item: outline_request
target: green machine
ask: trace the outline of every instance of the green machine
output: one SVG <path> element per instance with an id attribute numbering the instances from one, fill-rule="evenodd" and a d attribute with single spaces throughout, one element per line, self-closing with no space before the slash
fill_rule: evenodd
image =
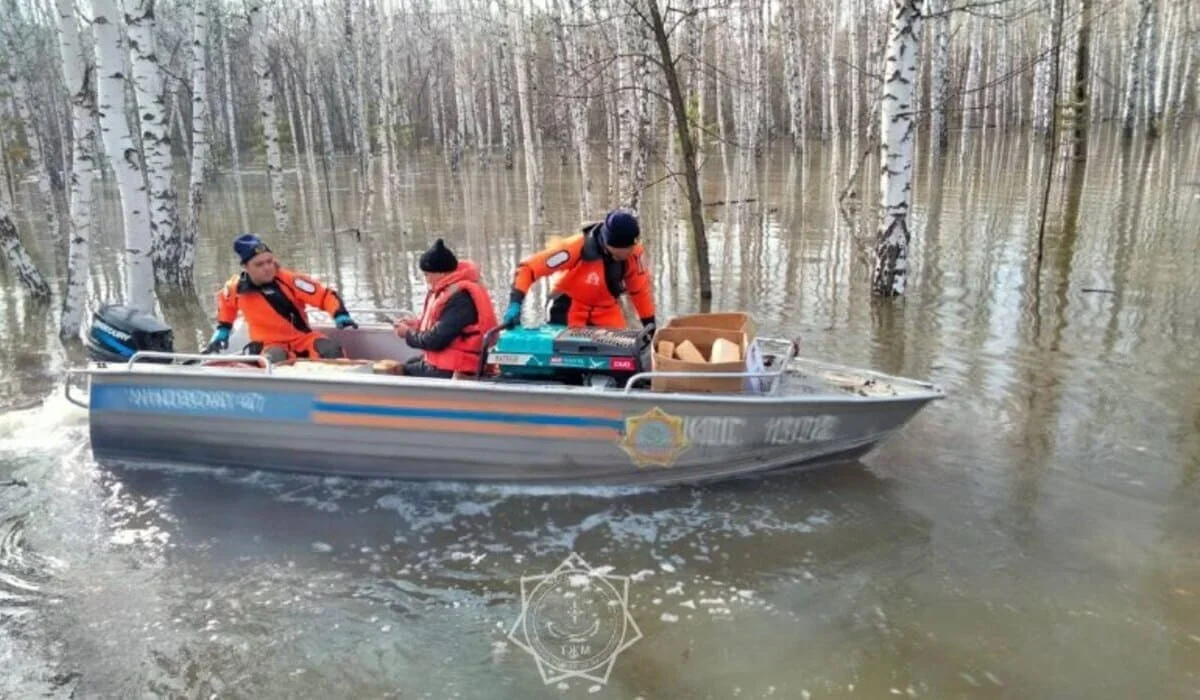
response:
<path id="1" fill-rule="evenodd" d="M 651 336 L 644 329 L 574 328 L 558 325 L 544 325 L 539 327 L 518 327 L 500 331 L 495 343 L 484 360 L 498 368 L 500 380 L 553 382 L 598 387 L 620 387 L 635 374 L 650 370 Z"/>

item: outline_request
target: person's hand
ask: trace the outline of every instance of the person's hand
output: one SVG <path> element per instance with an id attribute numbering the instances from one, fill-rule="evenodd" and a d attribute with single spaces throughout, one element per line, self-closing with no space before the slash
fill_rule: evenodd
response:
<path id="1" fill-rule="evenodd" d="M 220 327 L 212 335 L 209 342 L 204 351 L 204 354 L 211 354 L 227 350 L 230 333 L 230 328 Z"/>
<path id="2" fill-rule="evenodd" d="M 359 328 L 358 324 L 346 313 L 342 313 L 333 317 L 337 328 L 341 329 L 349 327 L 355 329 Z"/>
<path id="3" fill-rule="evenodd" d="M 514 327 L 520 320 L 522 307 L 521 302 L 511 301 L 503 317 L 502 324 L 505 328 Z"/>
<path id="4" fill-rule="evenodd" d="M 407 318 L 397 319 L 394 323 L 394 330 L 397 336 L 401 337 L 405 337 L 408 332 L 416 330 L 419 322 L 417 318 Z"/>

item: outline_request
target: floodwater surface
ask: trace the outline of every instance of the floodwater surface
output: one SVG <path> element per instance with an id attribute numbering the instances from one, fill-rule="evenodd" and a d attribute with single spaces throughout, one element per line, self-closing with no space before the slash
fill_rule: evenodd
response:
<path id="1" fill-rule="evenodd" d="M 88 448 L 86 417 L 61 399 L 62 369 L 77 360 L 55 339 L 53 314 L 28 302 L 7 278 L 0 296 L 0 593 L 0 697 L 535 697 L 690 698 L 777 697 L 1168 698 L 1200 695 L 1200 276 L 1200 137 L 1194 132 L 1128 148 L 1098 133 L 1081 180 L 1055 179 L 1039 277 L 1033 278 L 1045 163 L 1038 140 L 1022 136 L 969 140 L 938 169 L 919 164 L 909 293 L 902 299 L 872 302 L 867 267 L 857 259 L 856 197 L 837 203 L 851 157 L 819 143 L 803 157 L 774 152 L 755 163 L 709 159 L 705 199 L 748 202 L 709 207 L 716 310 L 749 310 L 765 334 L 800 337 L 807 355 L 933 381 L 949 394 L 864 460 L 797 475 L 670 489 L 540 489 L 319 478 L 270 472 L 95 464 Z M 436 236 L 481 265 L 499 305 L 514 263 L 554 233 L 569 233 L 582 219 L 576 179 L 547 155 L 546 231 L 529 230 L 523 173 L 480 162 L 452 174 L 437 157 L 414 158 L 395 174 L 392 199 L 376 198 L 366 220 L 350 164 L 301 201 L 291 170 L 293 234 L 275 236 L 263 175 L 244 172 L 245 225 L 227 173 L 211 186 L 197 259 L 200 300 L 164 304 L 183 350 L 195 349 L 211 331 L 214 291 L 236 268 L 229 241 L 245 228 L 261 231 L 286 263 L 337 283 L 352 308 L 411 307 L 424 296 L 415 258 Z M 628 581 L 627 614 L 641 636 L 618 655 L 607 677 L 544 683 L 534 659 L 508 635 L 522 614 L 522 578 L 551 572 L 571 554 Z M 698 309 L 681 199 L 666 182 L 650 192 L 642 214 L 662 316 Z M 118 207 L 107 184 L 92 283 L 97 299 L 120 299 Z M 26 183 L 18 208 L 32 240 L 33 188 Z M 32 244 L 46 270 L 56 263 L 51 246 Z M 857 191 L 876 191 L 869 173 Z"/>

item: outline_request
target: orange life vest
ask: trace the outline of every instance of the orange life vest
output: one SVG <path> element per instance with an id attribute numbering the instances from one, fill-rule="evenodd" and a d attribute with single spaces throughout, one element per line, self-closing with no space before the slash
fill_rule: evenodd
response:
<path id="1" fill-rule="evenodd" d="M 335 291 L 313 278 L 281 267 L 276 274 L 274 287 L 269 290 L 277 298 L 269 299 L 265 290 L 250 283 L 244 272 L 233 276 L 217 294 L 217 316 L 220 323 L 232 325 L 240 310 L 248 328 L 250 341 L 268 344 L 287 344 L 301 342 L 314 333 L 308 325 L 305 311 L 308 306 L 317 307 L 332 315 L 343 309 L 342 302 Z"/>
<path id="2" fill-rule="evenodd" d="M 634 245 L 633 253 L 627 261 L 620 262 L 607 258 L 594 234 L 595 225 L 591 225 L 583 232 L 558 241 L 553 245 L 521 261 L 514 276 L 513 289 L 521 295 L 526 294 L 534 282 L 543 277 L 558 275 L 550 295 L 565 295 L 571 299 L 572 316 L 580 320 L 593 317 L 616 318 L 615 323 L 606 325 L 626 326 L 619 305 L 619 297 L 627 293 L 641 319 L 655 316 L 655 308 L 649 271 L 644 260 L 645 251 L 640 243 Z"/>
<path id="3" fill-rule="evenodd" d="M 424 357 L 427 364 L 440 370 L 474 375 L 478 370 L 478 365 L 482 349 L 484 333 L 499 325 L 491 299 L 486 289 L 480 284 L 477 265 L 469 261 L 460 261 L 457 270 L 441 280 L 427 295 L 419 325 L 421 332 L 429 330 L 437 323 L 450 299 L 460 291 L 468 292 L 476 309 L 477 321 L 467 327 L 445 348 L 438 351 L 426 350 Z"/>

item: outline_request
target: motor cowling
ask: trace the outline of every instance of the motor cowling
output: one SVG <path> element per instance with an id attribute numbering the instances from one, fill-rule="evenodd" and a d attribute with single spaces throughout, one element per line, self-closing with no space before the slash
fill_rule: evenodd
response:
<path id="1" fill-rule="evenodd" d="M 137 351 L 174 352 L 173 330 L 159 318 L 129 306 L 119 305 L 103 305 L 93 314 L 92 321 L 84 339 L 90 360 L 99 361 L 119 362 L 128 360 Z"/>

